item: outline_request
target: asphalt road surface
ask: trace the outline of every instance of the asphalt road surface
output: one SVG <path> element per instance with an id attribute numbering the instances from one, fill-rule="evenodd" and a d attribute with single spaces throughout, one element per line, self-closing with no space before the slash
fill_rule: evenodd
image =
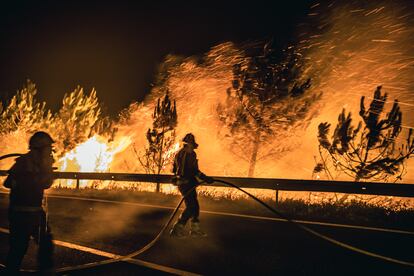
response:
<path id="1" fill-rule="evenodd" d="M 232 214 L 212 212 L 203 212 L 201 216 L 202 226 L 208 234 L 207 238 L 196 238 L 174 239 L 165 234 L 151 249 L 128 262 L 122 262 L 86 269 L 67 271 L 64 275 L 169 275 L 174 274 L 231 275 L 414 275 L 414 267 L 394 263 L 355 252 L 338 246 L 316 237 L 288 222 L 253 216 L 240 216 L 232 210 Z M 153 206 L 142 204 L 127 204 L 49 197 L 48 201 L 49 219 L 57 245 L 55 252 L 56 268 L 67 267 L 107 259 L 112 255 L 126 255 L 144 246 L 155 237 L 167 220 L 172 211 L 161 202 Z M 414 263 L 414 233 L 402 233 L 360 228 L 314 224 L 306 224 L 310 228 L 335 239 L 361 249 L 403 261 Z M 0 193 L 0 263 L 4 263 L 7 251 L 7 212 L 8 196 Z M 23 263 L 25 269 L 35 269 L 35 246 L 31 245 Z"/>

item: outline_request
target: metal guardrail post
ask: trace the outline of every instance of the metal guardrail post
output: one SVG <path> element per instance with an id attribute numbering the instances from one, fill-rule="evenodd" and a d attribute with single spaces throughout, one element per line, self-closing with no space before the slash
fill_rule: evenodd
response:
<path id="1" fill-rule="evenodd" d="M 278 187 L 280 185 L 277 183 L 274 185 L 276 186 L 275 191 L 275 201 L 276 207 L 279 203 L 279 191 Z"/>
<path id="2" fill-rule="evenodd" d="M 276 205 L 277 206 L 279 202 L 279 191 L 280 190 L 276 189 L 276 197 L 275 201 Z"/>
<path id="3" fill-rule="evenodd" d="M 76 189 L 79 189 L 80 187 L 80 180 L 78 177 L 76 180 Z"/>

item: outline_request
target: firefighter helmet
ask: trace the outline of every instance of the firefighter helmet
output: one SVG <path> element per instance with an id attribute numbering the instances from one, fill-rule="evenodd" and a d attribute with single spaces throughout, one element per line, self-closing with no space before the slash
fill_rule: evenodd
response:
<path id="1" fill-rule="evenodd" d="M 39 132 L 34 133 L 29 140 L 29 149 L 38 149 L 50 146 L 55 142 L 52 138 L 48 133 L 41 131 L 37 131 Z"/>
<path id="2" fill-rule="evenodd" d="M 187 133 L 189 134 L 186 134 L 182 141 L 185 143 L 190 144 L 192 144 L 195 149 L 196 147 L 197 149 L 198 145 L 195 141 L 195 138 L 193 134 L 191 133 Z"/>

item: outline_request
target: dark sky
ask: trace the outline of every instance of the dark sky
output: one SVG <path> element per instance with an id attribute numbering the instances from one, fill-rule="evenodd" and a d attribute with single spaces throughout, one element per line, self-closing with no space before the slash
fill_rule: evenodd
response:
<path id="1" fill-rule="evenodd" d="M 29 78 L 36 83 L 39 91 L 38 99 L 46 101 L 50 109 L 58 109 L 64 93 L 71 91 L 79 84 L 89 91 L 93 87 L 97 88 L 99 98 L 105 105 L 109 113 L 114 115 L 133 101 L 142 99 L 149 91 L 158 65 L 168 53 L 188 56 L 203 53 L 216 44 L 227 41 L 240 42 L 250 40 L 274 38 L 281 40 L 290 40 L 295 26 L 308 12 L 311 0 L 271 1 L 165 1 L 66 1 L 26 1 L 12 0 L 7 4 L 3 1 L 0 8 L 0 96 L 3 101 L 11 97 Z"/>

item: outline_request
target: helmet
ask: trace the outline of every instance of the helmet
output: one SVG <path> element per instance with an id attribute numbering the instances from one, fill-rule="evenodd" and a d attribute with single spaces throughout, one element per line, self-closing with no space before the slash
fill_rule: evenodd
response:
<path id="1" fill-rule="evenodd" d="M 195 141 L 195 138 L 193 134 L 191 133 L 187 133 L 189 134 L 186 134 L 182 141 L 185 143 L 190 144 L 192 144 L 195 149 L 196 147 L 197 149 L 198 145 Z"/>
<path id="2" fill-rule="evenodd" d="M 29 149 L 38 149 L 50 146 L 55 142 L 48 133 L 41 131 L 34 133 L 29 140 Z"/>

